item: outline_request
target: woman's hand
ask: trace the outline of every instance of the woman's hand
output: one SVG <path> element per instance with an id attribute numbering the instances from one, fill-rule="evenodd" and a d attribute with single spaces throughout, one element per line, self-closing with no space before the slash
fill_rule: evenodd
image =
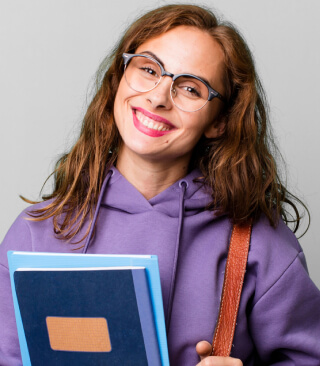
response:
<path id="1" fill-rule="evenodd" d="M 210 343 L 206 341 L 202 341 L 197 344 L 196 349 L 201 361 L 195 366 L 243 366 L 243 364 L 241 360 L 229 357 L 210 356 L 212 352 L 212 347 Z"/>

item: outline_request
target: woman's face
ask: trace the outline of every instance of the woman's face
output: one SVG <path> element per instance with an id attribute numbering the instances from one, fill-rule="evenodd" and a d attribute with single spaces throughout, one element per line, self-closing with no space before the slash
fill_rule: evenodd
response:
<path id="1" fill-rule="evenodd" d="M 193 150 L 202 135 L 212 139 L 218 135 L 222 127 L 213 123 L 218 115 L 223 102 L 215 98 L 199 110 L 194 112 L 187 112 L 180 109 L 173 103 L 169 93 L 172 81 L 172 77 L 164 76 L 158 86 L 152 90 L 143 93 L 132 90 L 122 76 L 116 96 L 114 106 L 114 115 L 116 124 L 124 143 L 120 152 L 126 157 L 147 159 L 154 162 L 168 164 L 178 162 L 187 166 Z M 223 94 L 224 88 L 222 77 L 224 64 L 223 59 L 223 53 L 219 44 L 207 33 L 193 27 L 180 26 L 147 41 L 137 48 L 136 53 L 154 54 L 163 64 L 165 70 L 173 74 L 186 73 L 192 74 L 207 80 L 212 88 Z"/>

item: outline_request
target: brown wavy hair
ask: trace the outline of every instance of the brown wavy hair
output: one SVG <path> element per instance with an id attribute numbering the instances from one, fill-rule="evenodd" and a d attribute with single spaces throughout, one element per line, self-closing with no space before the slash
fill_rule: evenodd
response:
<path id="1" fill-rule="evenodd" d="M 297 206 L 300 201 L 290 194 L 282 183 L 278 174 L 275 158 L 277 151 L 270 133 L 266 99 L 256 71 L 251 53 L 242 37 L 232 24 L 218 20 L 211 10 L 194 5 L 167 5 L 148 12 L 133 23 L 127 30 L 111 54 L 102 63 L 97 73 L 96 84 L 96 92 L 85 114 L 79 138 L 73 147 L 57 161 L 54 172 L 54 188 L 51 194 L 43 196 L 42 200 L 50 200 L 46 206 L 40 209 L 34 209 L 30 213 L 34 220 L 44 220 L 53 216 L 54 231 L 60 239 L 73 240 L 88 220 L 88 229 L 78 242 L 84 239 L 88 234 L 103 181 L 108 167 L 116 163 L 117 155 L 122 141 L 114 121 L 113 108 L 116 93 L 123 74 L 123 65 L 122 56 L 124 52 L 133 53 L 145 41 L 179 26 L 192 26 L 209 33 L 220 45 L 224 54 L 224 79 L 227 102 L 221 113 L 217 123 L 223 121 L 225 125 L 224 133 L 219 138 L 211 140 L 202 138 L 194 150 L 190 165 L 201 169 L 205 183 L 212 189 L 212 201 L 208 208 L 217 210 L 221 213 L 227 213 L 235 223 L 245 223 L 250 218 L 257 218 L 264 213 L 272 226 L 276 226 L 281 215 L 286 223 L 295 222 L 294 230 L 297 230 L 301 218 Z M 288 214 L 286 207 L 291 207 L 292 215 Z"/>

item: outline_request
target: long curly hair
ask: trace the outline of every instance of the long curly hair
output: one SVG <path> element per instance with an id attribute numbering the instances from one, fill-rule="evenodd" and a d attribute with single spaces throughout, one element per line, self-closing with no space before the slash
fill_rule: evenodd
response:
<path id="1" fill-rule="evenodd" d="M 194 151 L 190 165 L 201 169 L 205 183 L 211 188 L 212 200 L 208 208 L 223 213 L 227 213 L 234 223 L 243 223 L 264 213 L 272 226 L 276 226 L 280 215 L 287 223 L 294 222 L 294 231 L 298 228 L 301 217 L 297 207 L 297 203 L 303 203 L 287 191 L 278 174 L 275 156 L 279 156 L 271 135 L 268 119 L 268 108 L 264 92 L 255 69 L 253 58 L 245 41 L 232 24 L 218 20 L 211 10 L 194 5 L 179 5 L 165 6 L 152 10 L 135 21 L 126 31 L 114 50 L 102 63 L 97 73 L 96 84 L 96 92 L 85 114 L 79 138 L 73 147 L 57 161 L 54 171 L 54 188 L 51 194 L 42 196 L 42 200 L 50 200 L 45 207 L 29 211 L 34 220 L 43 220 L 53 217 L 54 231 L 60 239 L 73 240 L 87 222 L 87 230 L 77 242 L 81 241 L 88 235 L 106 170 L 115 163 L 122 140 L 114 121 L 113 108 L 116 93 L 124 70 L 122 56 L 124 52 L 133 53 L 143 43 L 153 37 L 158 36 L 178 26 L 186 26 L 195 27 L 208 33 L 219 43 L 224 54 L 224 80 L 227 102 L 220 115 L 220 123 L 223 119 L 226 128 L 219 138 L 209 140 L 202 137 Z"/>

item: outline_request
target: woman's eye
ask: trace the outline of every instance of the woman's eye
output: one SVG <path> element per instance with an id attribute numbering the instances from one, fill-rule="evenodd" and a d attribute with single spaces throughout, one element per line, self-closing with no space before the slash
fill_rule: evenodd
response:
<path id="1" fill-rule="evenodd" d="M 181 86 L 182 89 L 188 94 L 195 97 L 201 97 L 200 93 L 196 88 L 189 86 Z"/>
<path id="2" fill-rule="evenodd" d="M 147 73 L 152 76 L 157 76 L 157 75 L 156 71 L 149 67 L 142 67 L 141 69 Z"/>
<path id="3" fill-rule="evenodd" d="M 194 88 L 190 87 L 187 87 L 187 91 L 190 93 L 195 95 L 200 96 L 199 92 Z"/>

